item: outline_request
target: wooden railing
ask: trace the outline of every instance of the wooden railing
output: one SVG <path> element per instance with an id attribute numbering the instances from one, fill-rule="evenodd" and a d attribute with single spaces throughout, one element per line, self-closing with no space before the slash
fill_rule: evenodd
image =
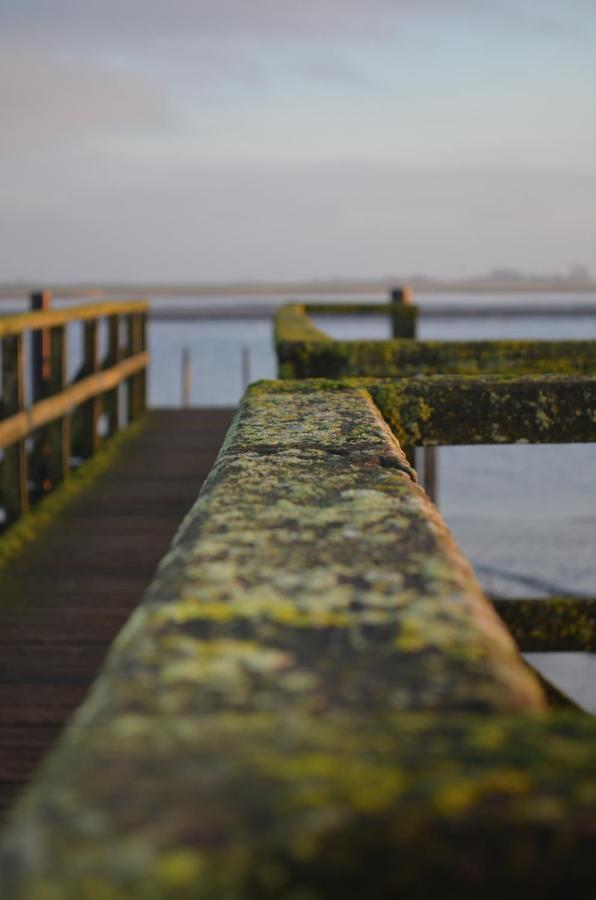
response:
<path id="1" fill-rule="evenodd" d="M 0 447 L 3 451 L 0 486 L 0 504 L 4 512 L 4 526 L 9 525 L 27 511 L 31 503 L 58 485 L 79 461 L 93 455 L 104 437 L 110 436 L 142 414 L 146 405 L 146 374 L 149 358 L 146 348 L 146 320 L 148 304 L 142 301 L 100 303 L 65 309 L 52 309 L 0 317 L 0 338 L 2 349 L 2 404 L 0 418 Z M 72 378 L 68 379 L 68 325 L 82 323 L 82 366 Z M 33 373 L 30 404 L 26 405 L 26 364 Z M 104 357 L 100 357 L 100 327 L 103 321 L 107 331 Z M 126 400 L 119 395 L 123 383 L 126 387 Z M 34 335 L 31 341 L 26 340 L 27 333 Z"/>

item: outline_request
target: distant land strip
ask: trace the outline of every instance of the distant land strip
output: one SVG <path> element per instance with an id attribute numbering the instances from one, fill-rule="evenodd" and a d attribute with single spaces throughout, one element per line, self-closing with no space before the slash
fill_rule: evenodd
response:
<path id="1" fill-rule="evenodd" d="M 285 282 L 171 283 L 47 283 L 24 281 L 0 284 L 0 299 L 25 297 L 41 287 L 51 290 L 58 296 L 66 298 L 71 297 L 164 296 L 255 296 L 282 295 L 290 297 L 294 294 L 310 295 L 343 294 L 386 294 L 389 289 L 398 285 L 408 284 L 421 293 L 486 293 L 490 294 L 527 293 L 596 293 L 596 280 L 576 281 L 568 278 L 525 280 L 475 279 L 452 281 L 397 277 L 373 280 L 346 280 L 336 279 L 316 281 Z"/>

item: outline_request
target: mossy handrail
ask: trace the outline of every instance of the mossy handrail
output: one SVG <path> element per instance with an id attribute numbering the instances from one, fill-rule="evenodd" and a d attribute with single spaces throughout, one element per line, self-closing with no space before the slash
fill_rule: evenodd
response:
<path id="1" fill-rule="evenodd" d="M 548 373 L 571 374 L 591 374 L 596 372 L 596 340 L 463 340 L 457 341 L 419 340 L 411 338 L 393 338 L 385 340 L 335 340 L 316 326 L 308 315 L 318 312 L 315 304 L 290 303 L 280 307 L 275 316 L 274 335 L 280 378 L 389 377 L 394 376 L 448 374 L 535 374 Z M 341 313 L 346 315 L 349 304 L 343 304 Z M 325 315 L 332 311 L 327 303 L 324 307 Z M 360 315 L 361 305 L 356 305 L 355 312 Z M 390 305 L 383 307 L 389 315 Z"/>
<path id="2" fill-rule="evenodd" d="M 0 504 L 4 511 L 4 525 L 10 525 L 28 510 L 30 504 L 58 485 L 69 473 L 74 458 L 89 458 L 101 444 L 101 427 L 108 437 L 120 430 L 122 414 L 119 387 L 126 382 L 127 390 L 124 418 L 127 424 L 142 414 L 146 404 L 146 371 L 150 361 L 145 342 L 148 302 L 140 300 L 89 304 L 63 309 L 48 309 L 0 317 L 0 339 L 2 347 L 2 399 L 0 421 L 0 447 L 3 451 L 0 484 Z M 69 380 L 67 326 L 82 323 L 83 364 L 78 373 Z M 26 352 L 33 371 L 32 402 L 25 406 Z M 100 359 L 99 325 L 103 322 L 108 326 L 105 358 Z M 25 343 L 25 335 L 42 335 L 43 341 Z M 122 322 L 127 332 L 122 344 Z"/>

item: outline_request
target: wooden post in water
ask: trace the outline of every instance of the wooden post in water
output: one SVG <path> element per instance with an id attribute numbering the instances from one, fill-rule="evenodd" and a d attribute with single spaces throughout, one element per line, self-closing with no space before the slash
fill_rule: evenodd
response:
<path id="1" fill-rule="evenodd" d="M 29 506 L 28 495 L 26 442 L 23 438 L 5 449 L 2 465 L 2 504 L 4 508 L 6 524 L 10 524 L 27 511 Z M 24 363 L 23 334 L 18 334 L 4 337 L 2 344 L 2 367 L 3 411 L 5 418 L 24 411 Z"/>
<path id="2" fill-rule="evenodd" d="M 191 387 L 191 356 L 189 348 L 184 348 L 182 352 L 181 371 L 181 407 L 186 408 L 190 407 Z"/>
<path id="3" fill-rule="evenodd" d="M 243 391 L 245 391 L 249 384 L 251 379 L 250 364 L 250 348 L 245 346 L 242 349 L 242 383 Z"/>

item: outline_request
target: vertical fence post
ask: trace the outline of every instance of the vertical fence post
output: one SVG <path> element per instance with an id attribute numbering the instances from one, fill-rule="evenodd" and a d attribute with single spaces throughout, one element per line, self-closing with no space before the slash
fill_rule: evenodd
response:
<path id="1" fill-rule="evenodd" d="M 144 404 L 143 392 L 144 388 L 142 378 L 143 372 L 131 375 L 127 380 L 128 412 L 127 421 L 131 422 L 138 417 L 143 410 Z M 126 356 L 131 357 L 142 351 L 143 335 L 143 325 L 140 314 L 133 313 L 126 316 L 127 328 L 127 337 Z"/>
<path id="2" fill-rule="evenodd" d="M 44 490 L 52 489 L 68 476 L 71 448 L 71 429 L 70 416 L 66 415 L 47 426 L 47 479 L 50 484 L 44 484 Z M 50 329 L 51 370 L 47 388 L 50 395 L 59 393 L 65 388 L 67 381 L 67 345 L 66 328 L 63 324 Z"/>
<path id="3" fill-rule="evenodd" d="M 28 510 L 27 458 L 25 441 L 21 440 L 4 449 L 2 468 L 2 502 L 5 512 L 6 524 L 10 524 L 17 519 Z M 24 408 L 24 343 L 22 334 L 3 337 L 2 355 L 3 412 L 6 417 L 22 412 Z"/>
<path id="4" fill-rule="evenodd" d="M 108 318 L 108 349 L 107 353 L 106 366 L 109 367 L 116 365 L 120 360 L 120 319 L 118 315 L 113 315 Z M 118 432 L 120 424 L 119 409 L 119 388 L 117 387 L 112 390 L 106 392 L 104 396 L 104 408 L 107 418 L 107 432 L 110 437 Z"/>
<path id="5" fill-rule="evenodd" d="M 437 504 L 438 500 L 438 469 L 437 465 L 438 459 L 438 448 L 434 446 L 428 446 L 423 448 L 424 456 L 424 489 L 433 503 Z"/>
<path id="6" fill-rule="evenodd" d="M 36 402 L 45 396 L 47 384 L 51 375 L 51 356 L 50 335 L 49 328 L 32 331 L 31 358 L 32 388 L 32 403 Z M 50 308 L 52 296 L 50 291 L 42 290 L 31 294 L 30 301 L 30 307 L 32 311 L 42 311 Z"/>
<path id="7" fill-rule="evenodd" d="M 389 293 L 389 306 L 392 337 L 397 339 L 410 338 L 416 338 L 416 316 L 417 308 L 413 305 L 412 290 L 408 285 L 391 289 Z M 415 446 L 404 446 L 402 448 L 412 466 L 417 469 L 416 460 L 417 453 Z"/>
<path id="8" fill-rule="evenodd" d="M 101 414 L 101 397 L 96 395 L 82 405 L 82 425 L 81 446 L 82 456 L 86 458 L 92 456 L 97 450 L 100 444 L 99 421 Z M 98 373 L 99 367 L 98 319 L 93 319 L 84 323 L 83 332 L 83 369 L 87 376 Z"/>
<path id="9" fill-rule="evenodd" d="M 390 292 L 390 310 L 393 338 L 404 339 L 416 339 L 418 308 L 413 302 L 413 291 L 410 286 L 394 287 Z M 423 454 L 423 470 L 424 488 L 432 501 L 436 503 L 438 486 L 437 473 L 438 450 L 434 447 L 418 448 L 409 447 L 403 448 L 414 467 L 418 469 L 418 457 Z"/>
<path id="10" fill-rule="evenodd" d="M 145 412 L 147 405 L 147 370 L 143 369 L 138 375 L 139 385 L 139 412 Z M 147 312 L 142 312 L 138 314 L 139 322 L 139 352 L 144 352 L 147 348 Z"/>
<path id="11" fill-rule="evenodd" d="M 182 352 L 181 367 L 181 404 L 182 408 L 187 408 L 190 406 L 191 388 L 191 357 L 189 348 L 184 348 Z"/>
<path id="12" fill-rule="evenodd" d="M 413 292 L 411 287 L 407 286 L 395 288 L 390 291 L 390 310 L 392 326 L 392 336 L 395 338 L 415 338 L 416 334 L 416 329 L 418 309 L 413 302 Z"/>
<path id="13" fill-rule="evenodd" d="M 49 396 L 52 373 L 51 337 L 49 328 L 32 330 L 30 347 L 31 395 L 32 404 Z M 44 494 L 49 486 L 48 464 L 51 453 L 49 427 L 43 427 L 32 436 L 28 469 L 28 475 L 31 482 L 31 498 L 34 502 Z M 30 307 L 32 311 L 41 312 L 49 310 L 52 298 L 49 291 L 43 290 L 30 294 Z"/>

